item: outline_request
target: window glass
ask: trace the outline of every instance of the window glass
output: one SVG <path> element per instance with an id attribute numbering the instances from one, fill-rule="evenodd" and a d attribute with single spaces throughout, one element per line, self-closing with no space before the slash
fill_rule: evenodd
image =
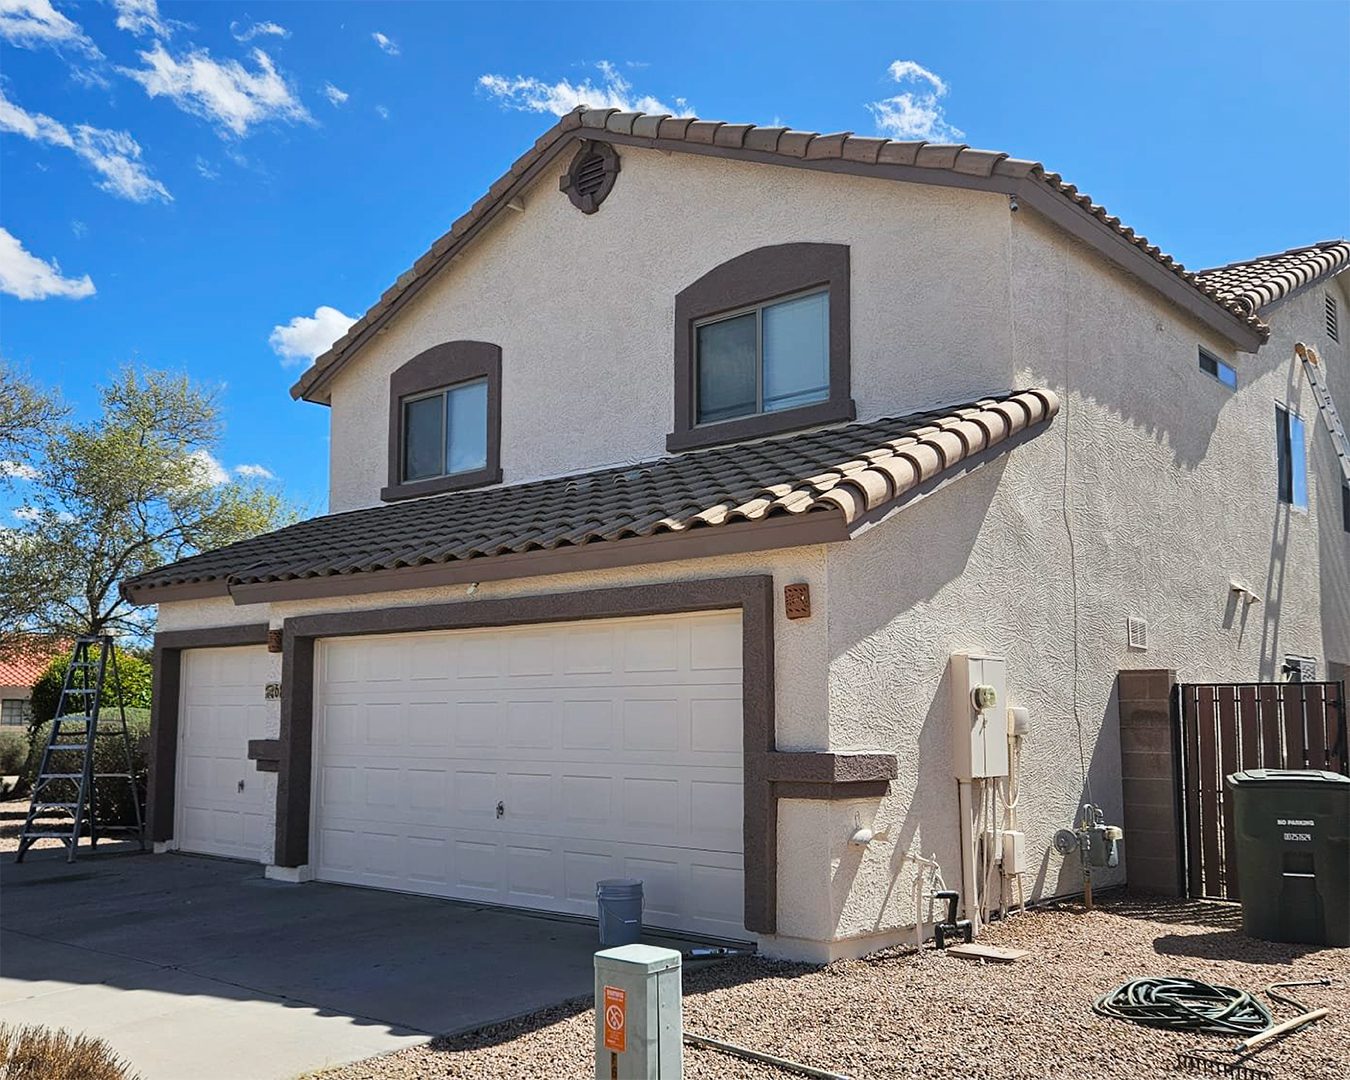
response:
<path id="1" fill-rule="evenodd" d="M 819 293 L 764 307 L 763 312 L 763 411 L 772 412 L 827 400 L 829 391 L 828 294 Z"/>
<path id="2" fill-rule="evenodd" d="M 0 724 L 7 725 L 27 725 L 31 718 L 30 703 L 24 699 L 4 699 L 0 707 Z"/>
<path id="3" fill-rule="evenodd" d="M 1300 417 L 1277 405 L 1277 442 L 1278 494 L 1280 501 L 1302 508 L 1307 508 L 1306 452 L 1304 423 Z"/>
<path id="4" fill-rule="evenodd" d="M 437 476 L 443 472 L 443 439 L 444 399 L 442 395 L 434 395 L 406 402 L 404 406 L 404 479 L 411 481 Z"/>
<path id="5" fill-rule="evenodd" d="M 757 338 L 757 312 L 753 312 L 697 327 L 696 336 L 697 378 L 697 423 L 707 423 L 754 414 L 758 411 Z"/>
<path id="6" fill-rule="evenodd" d="M 448 466 L 444 471 L 451 474 L 484 469 L 487 464 L 487 384 L 484 379 L 453 388 L 447 392 L 447 413 L 446 455 Z"/>
<path id="7" fill-rule="evenodd" d="M 1230 365 L 1219 359 L 1201 348 L 1199 352 L 1199 363 L 1202 370 L 1219 380 L 1231 389 L 1236 389 L 1238 380 L 1236 370 Z"/>
<path id="8" fill-rule="evenodd" d="M 1289 422 L 1289 457 L 1291 465 L 1291 501 L 1296 507 L 1306 508 L 1308 504 L 1305 431 L 1303 419 L 1291 412 L 1288 416 Z"/>

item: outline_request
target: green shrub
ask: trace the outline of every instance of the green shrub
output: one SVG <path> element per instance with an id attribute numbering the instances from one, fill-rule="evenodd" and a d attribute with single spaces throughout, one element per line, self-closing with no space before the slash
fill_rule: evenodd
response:
<path id="1" fill-rule="evenodd" d="M 123 704 L 129 707 L 149 708 L 151 702 L 152 682 L 151 664 L 140 655 L 118 648 L 116 661 L 123 692 Z M 66 654 L 53 659 L 32 689 L 31 701 L 32 715 L 31 729 L 35 730 L 54 717 L 70 657 Z M 110 715 L 119 703 L 110 664 L 100 698 L 103 715 Z M 97 651 L 91 648 L 91 657 L 96 659 Z M 75 711 L 68 704 L 67 711 Z"/>
<path id="2" fill-rule="evenodd" d="M 130 798 L 131 786 L 124 780 L 110 778 L 95 782 L 94 808 L 97 819 L 102 825 L 135 824 L 135 814 Z M 135 788 L 140 805 L 144 809 L 150 745 L 150 718 L 148 708 L 127 708 L 127 719 L 132 751 L 132 771 L 135 776 Z M 126 772 L 126 762 L 122 739 L 106 736 L 98 738 L 95 750 L 94 769 L 96 773 Z M 35 781 L 42 754 L 50 733 L 50 721 L 34 731 L 34 751 L 28 761 L 26 777 L 30 785 Z M 74 801 L 79 790 L 75 781 L 57 780 L 49 783 L 42 791 L 44 800 L 53 802 Z M 70 763 L 71 771 L 79 771 L 83 758 L 78 752 L 61 753 L 62 764 Z M 106 718 L 119 715 L 105 712 L 100 726 L 105 732 L 116 729 Z M 79 742 L 82 738 L 72 732 L 63 741 Z M 63 724 L 63 731 L 74 726 Z"/>
<path id="3" fill-rule="evenodd" d="M 35 1025 L 15 1026 L 0 1023 L 0 1077 L 28 1080 L 138 1080 L 129 1065 L 118 1057 L 104 1040 L 82 1034 L 73 1036 L 64 1030 L 53 1030 Z"/>
<path id="4" fill-rule="evenodd" d="M 24 772 L 29 752 L 29 742 L 26 730 L 16 727 L 0 729 L 0 776 L 17 775 Z"/>

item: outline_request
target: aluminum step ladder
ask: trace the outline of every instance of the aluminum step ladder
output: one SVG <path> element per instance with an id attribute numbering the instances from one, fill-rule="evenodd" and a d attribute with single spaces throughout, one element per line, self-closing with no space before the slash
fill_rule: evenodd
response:
<path id="1" fill-rule="evenodd" d="M 1345 481 L 1350 484 L 1350 442 L 1323 375 L 1323 369 L 1315 349 L 1298 342 L 1295 346 L 1295 355 L 1301 362 L 1310 387 L 1332 441 Z"/>
<path id="2" fill-rule="evenodd" d="M 60 839 L 67 850 L 67 862 L 74 862 L 80 836 L 87 831 L 92 848 L 105 833 L 132 833 L 145 850 L 143 819 L 115 649 L 111 635 L 77 637 L 66 673 L 48 739 L 42 751 L 28 811 L 21 833 L 15 861 L 22 862 L 29 847 L 40 838 Z M 122 784 L 127 785 L 135 819 L 134 824 L 101 825 L 98 812 L 99 801 Z M 102 740 L 115 740 L 112 755 L 124 764 L 125 771 L 99 772 L 96 750 Z M 105 720 L 100 715 L 105 681 L 110 676 L 117 695 L 118 717 Z"/>

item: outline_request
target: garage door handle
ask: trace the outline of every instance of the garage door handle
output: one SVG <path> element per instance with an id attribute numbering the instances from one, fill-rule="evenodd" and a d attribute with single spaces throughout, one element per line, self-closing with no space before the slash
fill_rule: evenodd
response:
<path id="1" fill-rule="evenodd" d="M 496 806 L 496 816 L 499 820 L 504 816 L 505 810 L 504 802 L 499 801 Z"/>
<path id="2" fill-rule="evenodd" d="M 242 793 L 245 789 L 245 780 L 239 779 L 237 786 L 237 792 Z"/>

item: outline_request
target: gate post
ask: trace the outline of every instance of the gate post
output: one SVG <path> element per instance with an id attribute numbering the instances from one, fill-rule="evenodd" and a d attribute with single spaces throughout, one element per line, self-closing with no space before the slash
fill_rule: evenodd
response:
<path id="1" fill-rule="evenodd" d="M 1180 770 L 1176 755 L 1171 701 L 1177 675 L 1173 669 L 1137 669 L 1118 672 L 1117 699 L 1119 716 L 1127 883 L 1130 890 L 1173 896 L 1183 896 L 1181 837 L 1182 821 L 1177 789 Z"/>

